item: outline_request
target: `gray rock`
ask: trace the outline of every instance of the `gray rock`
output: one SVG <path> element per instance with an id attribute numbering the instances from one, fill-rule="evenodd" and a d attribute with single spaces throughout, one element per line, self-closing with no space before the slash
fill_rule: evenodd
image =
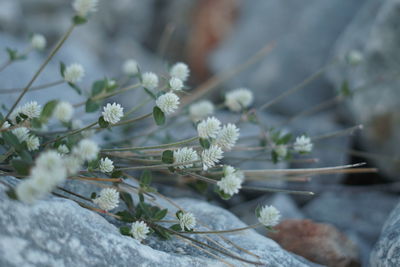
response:
<path id="1" fill-rule="evenodd" d="M 306 5 L 303 1 L 292 0 L 288 1 L 267 1 L 259 0 L 243 2 L 236 28 L 227 39 L 223 42 L 210 59 L 211 68 L 217 73 L 242 63 L 249 57 L 268 43 L 276 42 L 276 46 L 270 54 L 259 63 L 240 74 L 227 84 L 229 88 L 246 86 L 252 89 L 257 93 L 256 104 L 262 104 L 299 83 L 327 63 L 328 56 L 333 44 L 364 2 L 360 0 L 356 1 L 339 0 L 335 1 L 325 0 L 308 1 Z M 284 114 L 295 114 L 311 106 L 318 104 L 332 95 L 330 84 L 325 78 L 315 81 L 301 92 L 286 98 L 278 104 L 270 108 Z"/>
<path id="2" fill-rule="evenodd" d="M 380 237 L 373 250 L 370 257 L 370 267 L 395 267 L 400 265 L 400 226 L 399 228 L 400 220 L 400 204 L 398 204 L 391 213 L 387 219 L 383 227 Z"/>
<path id="3" fill-rule="evenodd" d="M 368 259 L 369 251 L 378 238 L 381 228 L 390 212 L 399 200 L 397 196 L 372 190 L 367 188 L 361 191 L 343 187 L 333 191 L 323 193 L 319 195 L 304 207 L 302 211 L 305 213 L 306 217 L 318 222 L 330 223 L 346 233 L 361 249 L 362 261 L 365 263 Z"/>
<path id="4" fill-rule="evenodd" d="M 394 0 L 385 1 L 368 1 L 342 35 L 337 43 L 332 56 L 340 62 L 332 67 L 328 76 L 337 88 L 343 81 L 347 81 L 352 90 L 357 90 L 347 102 L 346 118 L 365 125 L 365 129 L 362 133 L 361 138 L 363 145 L 368 151 L 383 155 L 372 158 L 378 165 L 381 170 L 393 180 L 399 180 L 400 160 L 400 148 L 398 140 L 400 133 L 400 95 L 398 73 L 400 59 L 398 48 L 400 43 L 399 28 L 400 1 Z M 346 59 L 351 51 L 359 51 L 363 59 L 357 66 L 350 64 Z"/>
<path id="5" fill-rule="evenodd" d="M 189 245 L 175 238 L 170 241 L 160 241 L 155 238 L 149 238 L 142 244 L 129 237 L 121 235 L 116 227 L 98 214 L 82 208 L 75 203 L 69 200 L 52 197 L 39 201 L 35 205 L 29 206 L 9 199 L 4 192 L 5 187 L 0 185 L 0 210 L 3 214 L 0 218 L 0 249 L 2 256 L 0 260 L 0 266 L 133 266 L 201 266 L 224 266 L 223 262 L 215 259 Z M 298 256 L 293 255 L 283 250 L 273 241 L 250 230 L 244 234 L 226 235 L 231 241 L 260 256 L 260 260 L 268 266 L 321 266 L 309 262 Z M 187 199 L 177 199 L 176 203 L 194 214 L 212 229 L 222 229 L 242 227 L 245 225 L 228 211 L 197 200 Z M 244 263 L 220 256 L 225 260 L 237 266 Z M 248 257 L 227 244 L 223 244 L 243 257 Z M 219 239 L 220 244 L 224 242 Z"/>

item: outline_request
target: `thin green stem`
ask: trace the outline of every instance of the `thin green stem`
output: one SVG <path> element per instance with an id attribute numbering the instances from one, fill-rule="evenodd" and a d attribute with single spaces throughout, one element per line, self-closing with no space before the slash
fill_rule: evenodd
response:
<path id="1" fill-rule="evenodd" d="M 75 130 L 57 138 L 53 140 L 51 140 L 43 144 L 42 146 L 47 146 L 49 144 L 54 143 L 67 137 L 77 134 L 81 132 L 89 129 L 96 125 L 97 125 L 98 122 L 97 121 L 87 126 L 80 129 Z"/>
<path id="2" fill-rule="evenodd" d="M 35 86 L 31 87 L 29 91 L 34 91 L 43 89 L 52 87 L 58 85 L 62 84 L 66 81 L 62 80 L 58 80 L 60 81 L 57 81 L 40 85 L 39 86 Z M 4 94 L 13 93 L 19 92 L 25 90 L 22 88 L 12 88 L 10 89 L 2 89 L 0 90 L 0 94 Z"/>

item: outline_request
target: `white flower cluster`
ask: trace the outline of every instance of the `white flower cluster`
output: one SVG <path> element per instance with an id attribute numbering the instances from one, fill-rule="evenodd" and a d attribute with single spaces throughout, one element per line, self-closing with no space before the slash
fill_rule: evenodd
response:
<path id="1" fill-rule="evenodd" d="M 78 16 L 85 17 L 90 13 L 93 12 L 95 12 L 97 9 L 98 0 L 75 0 L 73 3 L 73 7 L 76 12 Z"/>
<path id="2" fill-rule="evenodd" d="M 248 89 L 244 88 L 240 88 L 229 92 L 225 95 L 225 104 L 231 111 L 238 112 L 245 108 L 249 107 L 252 103 L 254 99 L 253 93 Z"/>
<path id="3" fill-rule="evenodd" d="M 99 206 L 101 210 L 109 211 L 117 207 L 118 207 L 119 201 L 119 193 L 116 189 L 112 188 L 105 188 L 100 191 L 100 192 L 99 196 L 93 200 L 94 203 Z"/>
<path id="4" fill-rule="evenodd" d="M 35 165 L 31 170 L 30 177 L 19 184 L 16 189 L 16 193 L 19 200 L 26 203 L 32 203 L 36 200 L 41 198 L 53 190 L 56 186 L 64 181 L 68 175 L 73 175 L 80 169 L 85 160 L 92 160 L 96 158 L 99 150 L 97 144 L 90 140 L 84 139 L 79 142 L 77 146 L 73 148 L 72 154 L 63 156 L 63 154 L 67 154 L 69 150 L 68 147 L 60 145 L 58 149 L 66 153 L 59 153 L 59 151 L 52 150 L 46 151 L 40 154 L 35 161 Z M 18 138 L 26 139 L 29 150 L 28 140 L 30 139 L 29 132 L 21 127 L 14 130 L 21 129 L 14 133 Z M 32 146 L 38 146 L 38 141 L 32 141 Z"/>
<path id="5" fill-rule="evenodd" d="M 189 116 L 190 118 L 193 122 L 197 122 L 205 118 L 214 113 L 214 106 L 211 102 L 207 100 L 203 100 L 193 104 L 189 107 Z"/>
<path id="6" fill-rule="evenodd" d="M 112 104 L 108 103 L 103 109 L 102 116 L 103 114 L 104 121 L 111 123 L 109 124 L 114 124 L 118 123 L 123 116 L 123 109 L 120 104 L 114 103 Z"/>
<path id="7" fill-rule="evenodd" d="M 110 173 L 114 170 L 114 166 L 113 161 L 107 157 L 100 159 L 100 161 L 99 168 L 101 172 L 106 173 Z"/>
<path id="8" fill-rule="evenodd" d="M 222 159 L 223 150 L 228 151 L 232 149 L 235 145 L 239 137 L 239 129 L 233 124 L 229 123 L 221 128 L 221 123 L 216 117 L 210 117 L 200 122 L 197 126 L 197 131 L 200 138 L 211 139 L 211 147 L 207 149 L 202 151 L 203 169 L 206 170 L 212 167 Z"/>
<path id="9" fill-rule="evenodd" d="M 65 81 L 73 84 L 81 81 L 85 74 L 85 71 L 82 65 L 75 63 L 66 67 L 63 73 L 63 76 Z"/>
<path id="10" fill-rule="evenodd" d="M 176 91 L 180 91 L 182 90 L 184 85 L 182 81 L 182 80 L 178 79 L 180 78 L 173 77 L 169 80 L 169 85 L 172 90 Z"/>
<path id="11" fill-rule="evenodd" d="M 40 145 L 40 142 L 38 137 L 32 134 L 30 134 L 28 128 L 24 127 L 20 127 L 12 130 L 12 132 L 17 138 L 20 143 L 25 142 L 26 142 L 27 149 L 30 151 L 33 151 L 38 149 Z"/>
<path id="12" fill-rule="evenodd" d="M 39 199 L 49 192 L 53 190 L 56 185 L 64 181 L 67 175 L 66 169 L 62 157 L 55 151 L 51 150 L 42 153 L 36 160 L 35 165 L 31 171 L 30 178 L 23 181 L 17 186 L 16 191 L 17 196 L 20 201 L 27 203 L 33 203 L 37 199 Z"/>
<path id="13" fill-rule="evenodd" d="M 303 135 L 301 136 L 296 138 L 295 142 L 293 146 L 294 150 L 300 153 L 308 153 L 312 151 L 313 145 L 310 138 Z"/>
<path id="14" fill-rule="evenodd" d="M 180 104 L 179 97 L 175 94 L 171 92 L 168 92 L 158 97 L 156 101 L 156 105 L 161 109 L 161 111 L 167 115 L 173 114 L 178 108 L 179 104 Z"/>
<path id="15" fill-rule="evenodd" d="M 135 75 L 139 72 L 138 63 L 133 59 L 129 59 L 125 61 L 122 67 L 122 71 L 127 75 L 131 76 Z"/>
<path id="16" fill-rule="evenodd" d="M 183 82 L 187 81 L 188 78 L 190 74 L 190 70 L 188 66 L 184 63 L 180 62 L 178 62 L 171 67 L 170 72 L 171 77 L 174 77 L 179 79 Z"/>
<path id="17" fill-rule="evenodd" d="M 39 34 L 34 34 L 31 38 L 31 44 L 32 48 L 33 48 L 37 50 L 42 50 L 46 47 L 46 43 L 47 43 L 46 39 L 43 35 Z"/>
<path id="18" fill-rule="evenodd" d="M 42 108 L 41 107 L 36 101 L 32 101 L 27 103 L 22 106 L 18 107 L 14 110 L 10 116 L 11 121 L 14 123 L 16 123 L 16 119 L 19 114 L 23 114 L 24 115 L 29 119 L 37 118 L 40 116 Z"/>
<path id="19" fill-rule="evenodd" d="M 150 230 L 146 223 L 142 221 L 135 221 L 137 222 L 133 222 L 131 226 L 131 230 L 130 232 L 132 236 L 140 242 L 141 241 L 147 237 L 148 233 L 150 233 Z"/>
<path id="20" fill-rule="evenodd" d="M 142 75 L 142 83 L 143 87 L 144 87 L 151 90 L 157 88 L 158 86 L 159 81 L 158 77 L 155 73 L 151 72 L 147 72 Z"/>
<path id="21" fill-rule="evenodd" d="M 182 230 L 183 231 L 186 229 L 190 231 L 191 230 L 196 226 L 196 220 L 195 216 L 191 213 L 185 212 L 180 212 L 177 214 L 178 220 L 179 218 L 179 223 Z"/>
<path id="22" fill-rule="evenodd" d="M 187 162 L 191 162 L 199 160 L 199 157 L 197 153 L 193 148 L 184 147 L 178 149 L 173 152 L 174 164 L 178 164 Z M 176 166 L 180 169 L 189 168 L 193 166 L 192 162 L 191 164 Z"/>
<path id="23" fill-rule="evenodd" d="M 260 223 L 267 227 L 272 227 L 278 224 L 281 216 L 280 212 L 275 207 L 266 205 L 267 206 L 262 207 L 259 212 L 258 219 Z"/>
<path id="24" fill-rule="evenodd" d="M 218 188 L 226 194 L 231 196 L 239 192 L 239 191 L 244 180 L 244 176 L 243 172 L 235 170 L 235 168 L 231 166 L 227 165 L 225 166 L 224 167 L 224 177 L 219 181 L 217 183 Z"/>
<path id="25" fill-rule="evenodd" d="M 56 106 L 53 112 L 53 116 L 60 121 L 65 123 L 70 121 L 72 117 L 74 112 L 74 108 L 73 107 L 69 102 L 61 101 Z"/>

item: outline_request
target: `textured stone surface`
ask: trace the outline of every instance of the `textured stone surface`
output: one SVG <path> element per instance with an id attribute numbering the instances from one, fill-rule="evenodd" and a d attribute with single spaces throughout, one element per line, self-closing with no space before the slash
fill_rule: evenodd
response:
<path id="1" fill-rule="evenodd" d="M 54 197 L 39 201 L 31 207 L 9 199 L 5 196 L 4 185 L 0 185 L 0 211 L 2 215 L 0 219 L 0 254 L 4 256 L 0 258 L 0 266 L 161 266 L 225 266 L 222 262 L 209 257 L 208 255 L 177 239 L 166 242 L 160 241 L 156 238 L 149 238 L 143 245 L 131 238 L 121 235 L 116 227 L 99 215 L 80 207 L 75 203 L 71 201 Z M 273 241 L 250 230 L 245 233 L 225 236 L 237 244 L 261 257 L 261 261 L 268 266 L 320 266 L 286 252 Z M 222 229 L 244 227 L 243 223 L 227 211 L 198 200 L 180 199 L 176 202 L 186 209 L 192 212 L 203 222 L 213 229 Z M 222 257 L 236 266 L 244 265 L 243 263 Z M 237 251 L 229 245 L 223 244 L 231 250 Z"/>
<path id="2" fill-rule="evenodd" d="M 399 17 L 400 13 L 400 1 L 396 0 L 376 1 L 368 1 L 342 35 L 335 47 L 333 57 L 339 60 L 331 69 L 328 76 L 335 86 L 339 87 L 342 82 L 346 80 L 352 90 L 357 90 L 352 98 L 347 101 L 347 118 L 352 118 L 355 122 L 365 124 L 365 129 L 361 134 L 364 147 L 370 151 L 385 156 L 373 158 L 382 171 L 394 180 L 399 180 L 400 162 L 400 146 L 398 140 L 400 133 L 400 81 L 398 77 L 400 65 L 400 57 L 398 50 L 400 39 Z M 346 57 L 352 50 L 358 50 L 363 56 L 362 62 L 355 66 L 347 63 Z"/>
<path id="3" fill-rule="evenodd" d="M 381 233 L 380 237 L 373 250 L 370 257 L 370 267 L 393 267 L 400 266 L 400 204 L 398 204 L 391 213 L 385 223 Z"/>
<path id="4" fill-rule="evenodd" d="M 286 220 L 277 225 L 276 228 L 277 232 L 271 232 L 268 236 L 276 241 L 287 250 L 302 256 L 314 262 L 334 267 L 351 267 L 360 266 L 358 259 L 358 251 L 356 245 L 343 234 L 334 227 L 328 224 L 316 223 L 310 220 Z"/>
<path id="5" fill-rule="evenodd" d="M 258 0 L 254 1 L 244 1 L 240 10 L 236 28 L 229 37 L 223 42 L 210 59 L 211 68 L 216 72 L 228 69 L 241 63 L 268 43 L 276 42 L 276 46 L 270 54 L 259 63 L 240 74 L 233 80 L 227 84 L 229 88 L 245 86 L 254 89 L 257 93 L 256 104 L 264 103 L 275 96 L 299 83 L 308 76 L 315 72 L 327 62 L 331 48 L 338 37 L 365 1 L 329 0 L 315 0 L 306 2 L 294 0 L 285 1 L 277 0 L 269 1 Z M 304 109 L 320 102 L 333 94 L 329 82 L 325 79 L 318 79 L 301 92 L 295 94 L 285 99 L 278 104 L 271 107 L 271 109 L 285 114 L 294 114 Z"/>

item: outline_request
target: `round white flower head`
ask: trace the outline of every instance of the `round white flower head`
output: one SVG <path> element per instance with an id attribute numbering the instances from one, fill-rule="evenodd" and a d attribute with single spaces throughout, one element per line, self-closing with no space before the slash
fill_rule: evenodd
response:
<path id="1" fill-rule="evenodd" d="M 77 130 L 78 129 L 83 128 L 83 124 L 81 120 L 77 119 L 73 119 L 75 120 L 72 120 L 71 125 L 73 130 Z"/>
<path id="2" fill-rule="evenodd" d="M 125 61 L 122 67 L 123 72 L 127 75 L 136 75 L 138 73 L 139 69 L 138 70 L 138 65 L 137 61 L 136 61 L 132 59 L 129 59 Z"/>
<path id="3" fill-rule="evenodd" d="M 64 79 L 66 82 L 73 83 L 80 82 L 85 74 L 85 71 L 82 65 L 75 63 L 66 67 L 63 74 Z"/>
<path id="4" fill-rule="evenodd" d="M 224 165 L 223 172 L 224 176 L 234 176 L 243 182 L 245 179 L 244 173 L 241 171 L 237 170 L 233 167 L 229 165 Z"/>
<path id="5" fill-rule="evenodd" d="M 93 12 L 95 12 L 97 9 L 98 0 L 75 0 L 73 4 L 73 7 L 76 12 L 78 16 L 85 17 L 90 13 Z"/>
<path id="6" fill-rule="evenodd" d="M 221 148 L 219 146 L 215 145 L 211 145 L 209 149 L 207 149 L 203 150 L 201 156 L 203 164 L 203 169 L 206 170 L 209 168 L 213 167 L 217 163 L 223 158 L 223 152 Z"/>
<path id="7" fill-rule="evenodd" d="M 41 113 L 41 107 L 36 101 L 32 101 L 25 104 L 20 108 L 19 113 L 23 113 L 25 115 L 30 119 L 39 117 Z"/>
<path id="8" fill-rule="evenodd" d="M 131 230 L 130 232 L 134 238 L 138 240 L 139 242 L 146 238 L 148 233 L 151 231 L 144 221 L 137 221 L 132 223 Z"/>
<path id="9" fill-rule="evenodd" d="M 156 105 L 167 115 L 169 115 L 175 112 L 178 107 L 180 103 L 179 98 L 176 94 L 169 92 L 167 93 L 162 95 L 158 97 L 156 101 Z"/>
<path id="10" fill-rule="evenodd" d="M 178 217 L 181 229 L 184 231 L 186 227 L 187 230 L 191 230 L 195 227 L 196 223 L 196 219 L 194 215 L 192 213 L 180 212 L 179 214 L 178 212 Z"/>
<path id="11" fill-rule="evenodd" d="M 262 207 L 259 212 L 259 216 L 258 219 L 260 223 L 267 227 L 271 227 L 277 225 L 279 222 L 281 216 L 279 210 L 278 211 L 275 207 L 266 205 L 267 206 Z"/>
<path id="12" fill-rule="evenodd" d="M 199 137 L 204 138 L 216 138 L 221 129 L 221 122 L 216 118 L 214 117 L 210 117 L 200 122 L 197 126 L 197 130 Z"/>
<path id="13" fill-rule="evenodd" d="M 100 192 L 99 196 L 95 199 L 92 201 L 101 208 L 100 209 L 107 211 L 111 210 L 117 207 L 118 207 L 119 201 L 119 193 L 116 189 L 112 188 L 105 188 L 100 191 Z"/>
<path id="14" fill-rule="evenodd" d="M 47 40 L 46 42 L 46 38 L 43 35 L 39 34 L 34 34 L 31 38 L 31 44 L 32 48 L 39 50 L 43 50 L 46 46 Z"/>
<path id="15" fill-rule="evenodd" d="M 45 152 L 41 153 L 35 162 L 35 166 L 31 176 L 34 177 L 34 172 L 38 177 L 43 176 L 50 176 L 48 183 L 52 183 L 56 184 L 64 181 L 66 177 L 67 172 L 62 158 L 59 153 L 53 150 L 50 150 Z M 45 173 L 46 175 L 42 174 Z"/>
<path id="16" fill-rule="evenodd" d="M 31 204 L 35 202 L 38 199 L 42 198 L 42 197 L 45 193 L 44 191 L 39 189 L 35 184 L 35 181 L 31 179 L 26 179 L 19 183 L 16 188 L 16 194 L 18 199 L 23 202 L 27 204 Z"/>
<path id="17" fill-rule="evenodd" d="M 104 108 L 103 106 L 103 110 L 102 114 L 105 121 L 110 123 L 113 124 L 114 124 L 120 121 L 124 114 L 123 113 L 123 109 L 120 104 L 114 103 L 112 104 L 108 103 Z"/>
<path id="18" fill-rule="evenodd" d="M 185 147 L 177 149 L 173 152 L 174 162 L 174 164 L 177 164 L 186 162 L 190 162 L 199 160 L 198 154 L 197 153 L 194 149 L 186 147 Z M 185 165 L 178 166 L 176 167 L 180 169 L 189 168 L 193 166 L 193 164 L 189 164 Z"/>
<path id="19" fill-rule="evenodd" d="M 112 172 L 114 168 L 113 161 L 112 161 L 108 157 L 100 159 L 99 169 L 100 167 L 101 172 L 106 173 L 110 173 Z"/>
<path id="20" fill-rule="evenodd" d="M 310 138 L 303 135 L 301 136 L 296 138 L 295 142 L 293 146 L 295 151 L 299 152 L 300 153 L 307 153 L 312 151 L 313 145 Z"/>
<path id="21" fill-rule="evenodd" d="M 18 139 L 21 143 L 27 140 L 29 136 L 29 130 L 25 127 L 19 127 L 21 128 L 16 128 L 12 130 L 12 132 Z"/>
<path id="22" fill-rule="evenodd" d="M 27 147 L 29 151 L 33 151 L 38 149 L 40 145 L 39 138 L 37 136 L 31 135 L 27 138 L 26 143 Z"/>
<path id="23" fill-rule="evenodd" d="M 192 104 L 189 108 L 189 116 L 192 121 L 195 122 L 199 121 L 214 113 L 214 106 L 210 101 L 206 100 Z"/>
<path id="24" fill-rule="evenodd" d="M 189 68 L 188 67 L 185 63 L 179 62 L 178 62 L 171 67 L 170 71 L 170 75 L 179 79 L 184 82 L 188 79 L 190 72 Z"/>
<path id="25" fill-rule="evenodd" d="M 72 175 L 77 173 L 82 167 L 83 163 L 83 161 L 81 158 L 74 155 L 70 155 L 66 157 L 65 158 L 64 162 L 68 175 Z"/>
<path id="26" fill-rule="evenodd" d="M 151 72 L 147 72 L 142 75 L 142 83 L 143 87 L 144 87 L 151 90 L 151 89 L 155 89 L 158 85 L 159 82 L 158 77 L 157 75 Z"/>
<path id="27" fill-rule="evenodd" d="M 71 119 L 73 115 L 74 109 L 72 105 L 68 102 L 62 101 L 63 102 L 59 102 L 55 108 L 53 114 L 55 118 L 62 122 L 69 122 Z"/>
<path id="28" fill-rule="evenodd" d="M 215 143 L 223 149 L 228 151 L 232 149 L 235 145 L 239 137 L 239 130 L 236 126 L 235 124 L 228 123 L 227 125 L 223 126 L 217 137 L 215 141 Z"/>
<path id="29" fill-rule="evenodd" d="M 219 181 L 217 183 L 218 188 L 226 194 L 230 195 L 231 196 L 239 192 L 240 187 L 241 189 L 242 180 L 237 177 L 233 174 L 231 175 L 225 176 Z"/>
<path id="30" fill-rule="evenodd" d="M 64 144 L 60 144 L 62 145 L 58 146 L 57 151 L 61 154 L 68 154 L 70 152 L 69 148 Z"/>
<path id="31" fill-rule="evenodd" d="M 356 50 L 353 50 L 348 53 L 347 58 L 348 62 L 352 65 L 357 65 L 363 61 L 363 55 L 360 51 Z"/>
<path id="32" fill-rule="evenodd" d="M 173 77 L 169 80 L 169 84 L 172 90 L 177 91 L 178 91 L 182 90 L 183 86 L 183 82 L 179 78 Z"/>
<path id="33" fill-rule="evenodd" d="M 283 158 L 285 158 L 287 155 L 287 146 L 283 145 L 279 145 L 277 146 L 276 146 L 274 150 L 278 157 Z"/>
<path id="34" fill-rule="evenodd" d="M 254 98 L 252 92 L 248 89 L 244 88 L 240 88 L 229 92 L 225 95 L 225 104 L 231 111 L 238 112 L 245 108 L 249 107 L 252 103 Z"/>
<path id="35" fill-rule="evenodd" d="M 9 122 L 7 121 L 5 121 L 0 128 L 1 129 L 7 129 L 11 126 Z"/>
<path id="36" fill-rule="evenodd" d="M 96 158 L 99 151 L 99 149 L 98 145 L 94 142 L 88 139 L 82 139 L 77 146 L 73 149 L 74 155 L 79 157 L 83 160 L 87 160 L 88 161 L 92 160 Z"/>

